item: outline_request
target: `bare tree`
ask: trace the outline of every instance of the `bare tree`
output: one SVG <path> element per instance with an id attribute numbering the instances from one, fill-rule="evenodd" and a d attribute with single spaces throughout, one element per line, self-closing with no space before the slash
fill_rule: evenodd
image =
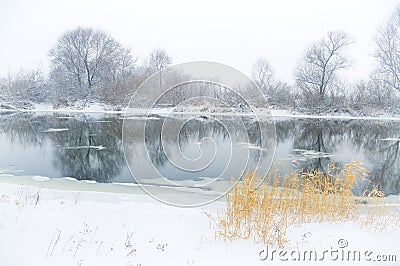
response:
<path id="1" fill-rule="evenodd" d="M 264 95 L 266 95 L 269 88 L 273 86 L 273 76 L 274 74 L 271 66 L 265 58 L 258 58 L 256 62 L 254 63 L 251 75 L 253 80 L 259 88 L 260 88 Z"/>
<path id="2" fill-rule="evenodd" d="M 265 58 L 260 58 L 254 63 L 251 74 L 252 79 L 261 90 L 264 96 L 267 100 L 269 104 L 276 106 L 281 108 L 292 107 L 293 103 L 293 95 L 291 86 L 286 83 L 276 79 L 274 76 L 274 72 L 271 65 L 269 63 Z"/>
<path id="3" fill-rule="evenodd" d="M 7 77 L 0 80 L 0 101 L 8 102 L 18 107 L 29 108 L 31 102 L 42 102 L 46 100 L 48 95 L 48 90 L 47 82 L 42 70 L 39 68 L 28 71 L 21 70 L 15 75 L 8 74 Z"/>
<path id="4" fill-rule="evenodd" d="M 103 70 L 100 74 L 101 78 L 109 84 L 124 82 L 133 75 L 135 68 L 135 64 L 137 59 L 132 56 L 130 49 L 121 47 L 116 51 L 115 58 L 109 61 L 107 66 Z"/>
<path id="5" fill-rule="evenodd" d="M 50 55 L 52 64 L 50 77 L 55 78 L 54 81 L 64 87 L 68 84 L 70 85 L 66 87 L 71 87 L 81 91 L 81 96 L 90 97 L 94 87 L 100 87 L 106 82 L 115 81 L 117 72 L 124 74 L 128 65 L 132 64 L 132 58 L 129 50 L 123 49 L 121 45 L 103 31 L 79 27 L 71 31 L 68 31 L 61 35 L 55 47 L 50 50 Z"/>
<path id="6" fill-rule="evenodd" d="M 350 66 L 349 62 L 344 53 L 345 48 L 352 43 L 346 33 L 342 32 L 328 32 L 327 37 L 316 43 L 306 50 L 303 60 L 299 63 L 295 73 L 296 77 L 296 84 L 301 91 L 306 99 L 311 100 L 312 101 L 308 103 L 312 105 L 321 104 L 326 104 L 325 100 L 327 93 L 340 86 L 337 80 L 337 72 Z"/>
<path id="7" fill-rule="evenodd" d="M 400 6 L 398 6 L 395 11 L 387 22 L 383 26 L 378 29 L 378 33 L 376 39 L 376 45 L 375 58 L 378 60 L 379 66 L 377 70 L 380 73 L 376 77 L 381 79 L 384 83 L 394 89 L 400 91 Z"/>
<path id="8" fill-rule="evenodd" d="M 162 70 L 171 64 L 172 60 L 171 59 L 168 55 L 165 50 L 161 49 L 155 49 L 150 53 L 149 66 L 155 70 L 157 71 L 161 71 Z"/>
<path id="9" fill-rule="evenodd" d="M 161 49 L 157 48 L 159 49 L 154 49 L 150 54 L 149 62 L 149 66 L 152 72 L 155 71 L 155 72 L 159 72 L 159 84 L 161 88 L 162 86 L 162 70 L 171 64 L 172 60 L 171 59 L 168 55 L 165 50 Z"/>

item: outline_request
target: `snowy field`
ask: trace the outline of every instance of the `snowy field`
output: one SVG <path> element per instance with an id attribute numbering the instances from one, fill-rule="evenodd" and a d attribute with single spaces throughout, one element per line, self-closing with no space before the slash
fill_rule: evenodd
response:
<path id="1" fill-rule="evenodd" d="M 156 201 L 136 187 L 121 186 L 117 184 L 93 184 L 66 179 L 51 180 L 45 177 L 15 177 L 3 175 L 0 178 L 0 265 L 8 266 L 29 265 L 35 266 L 58 265 L 97 265 L 289 265 L 294 262 L 288 254 L 302 254 L 313 251 L 318 253 L 318 258 L 325 258 L 320 261 L 296 261 L 294 265 L 399 265 L 400 257 L 399 247 L 400 229 L 389 225 L 382 231 L 365 228 L 353 222 L 328 224 L 320 224 L 312 223 L 289 227 L 288 233 L 289 243 L 283 251 L 275 247 L 266 247 L 251 240 L 241 240 L 229 242 L 216 238 L 215 233 L 217 214 L 223 211 L 225 204 L 223 200 L 199 208 L 181 208 L 169 206 Z M 362 255 L 360 262 L 347 261 L 346 257 L 342 257 L 342 251 L 358 252 Z M 397 209 L 399 205 L 398 197 L 390 197 L 390 202 Z M 385 259 L 398 260 L 389 262 L 376 261 Z"/>

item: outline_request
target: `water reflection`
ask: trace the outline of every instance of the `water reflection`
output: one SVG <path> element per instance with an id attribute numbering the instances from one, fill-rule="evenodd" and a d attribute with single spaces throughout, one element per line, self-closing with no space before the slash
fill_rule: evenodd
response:
<path id="1" fill-rule="evenodd" d="M 20 115 L 0 116 L 0 172 L 12 165 L 17 169 L 25 170 L 21 174 L 49 175 L 53 177 L 69 176 L 82 180 L 95 180 L 99 182 L 132 182 L 124 159 L 122 145 L 122 117 L 115 115 L 100 116 L 74 115 L 60 115 L 18 114 Z M 285 169 L 293 168 L 293 163 L 304 169 L 318 168 L 323 171 L 327 169 L 328 164 L 334 161 L 340 165 L 354 159 L 362 162 L 369 171 L 372 185 L 378 185 L 387 194 L 400 194 L 400 179 L 399 140 L 400 122 L 388 121 L 296 119 L 276 121 L 277 148 L 275 162 Z M 198 156 L 198 141 L 206 137 L 213 138 L 217 148 L 224 152 L 215 156 L 215 168 L 208 169 L 208 174 L 213 175 L 227 163 L 224 153 L 229 147 L 229 137 L 221 124 L 214 121 L 205 122 L 199 119 L 183 126 L 179 136 L 179 145 L 190 158 Z M 173 173 L 161 145 L 160 133 L 164 117 L 155 117 L 146 124 L 153 134 L 146 135 L 146 143 L 151 161 L 160 169 L 171 172 L 177 179 L 194 178 Z M 258 123 L 249 121 L 247 125 L 251 147 L 260 146 L 260 138 L 257 132 Z M 250 149 L 250 165 L 261 150 Z M 164 145 L 175 145 L 176 140 L 172 135 Z M 44 132 L 49 129 L 69 129 L 65 131 Z M 143 123 L 139 115 L 135 121 Z"/>
<path id="2" fill-rule="evenodd" d="M 295 164 L 300 168 L 308 170 L 313 168 L 317 168 L 323 171 L 327 169 L 329 163 L 335 161 L 339 166 L 352 160 L 357 160 L 363 163 L 365 167 L 369 170 L 369 180 L 373 182 L 369 187 L 377 185 L 384 190 L 386 194 L 398 194 L 400 191 L 400 173 L 399 168 L 400 162 L 398 158 L 399 150 L 399 141 L 383 140 L 390 138 L 397 138 L 400 127 L 400 123 L 391 121 L 357 120 L 329 120 L 307 119 L 299 119 L 295 120 L 289 120 L 276 123 L 277 128 L 278 144 L 286 141 L 291 140 L 293 149 L 301 149 L 319 152 L 322 156 L 315 156 L 306 160 L 295 160 Z M 285 159 L 285 155 L 276 157 L 276 161 Z M 331 156 L 323 156 L 328 153 Z"/>
<path id="3" fill-rule="evenodd" d="M 27 114 L 15 116 L 2 117 L 0 121 L 0 126 L 4 131 L 2 141 L 8 142 L 9 150 L 4 150 L 3 153 L 12 153 L 16 150 L 26 150 L 28 145 L 37 145 L 41 146 L 50 145 L 52 148 L 52 154 L 53 176 L 62 176 L 73 177 L 80 180 L 95 180 L 99 182 L 108 182 L 121 173 L 122 168 L 125 167 L 123 153 L 121 147 L 121 126 L 120 120 L 116 117 L 109 117 L 104 120 L 99 120 L 89 116 L 62 116 L 58 115 L 48 116 L 38 116 Z M 37 172 L 29 172 L 32 165 L 43 163 L 42 158 L 42 154 L 32 154 L 30 160 L 21 155 L 23 162 L 11 162 L 8 164 L 17 165 L 22 165 L 25 174 L 42 174 Z M 62 131 L 52 131 L 47 129 L 69 129 Z M 8 167 L 3 162 L 0 162 L 0 168 Z M 99 149 L 100 144 L 105 148 Z"/>
<path id="4" fill-rule="evenodd" d="M 55 124 L 56 128 L 67 128 L 69 130 L 53 134 L 49 134 L 52 141 L 56 144 L 55 155 L 56 160 L 54 162 L 55 166 L 61 170 L 62 175 L 74 177 L 78 179 L 84 179 L 95 180 L 99 182 L 104 182 L 112 180 L 116 175 L 120 174 L 122 167 L 124 167 L 124 160 L 123 153 L 121 149 L 121 135 L 120 122 L 115 118 L 109 118 L 97 121 L 89 117 L 83 117 L 80 119 L 58 119 L 58 123 Z"/>

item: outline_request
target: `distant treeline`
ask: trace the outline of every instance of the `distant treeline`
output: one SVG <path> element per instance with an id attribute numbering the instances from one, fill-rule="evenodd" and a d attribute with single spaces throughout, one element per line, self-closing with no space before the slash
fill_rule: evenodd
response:
<path id="1" fill-rule="evenodd" d="M 343 31 L 329 32 L 320 40 L 307 47 L 294 72 L 295 83 L 291 84 L 277 79 L 272 68 L 267 59 L 261 57 L 254 63 L 251 78 L 260 88 L 270 104 L 275 107 L 315 113 L 326 112 L 354 112 L 358 114 L 375 112 L 400 113 L 400 5 L 387 21 L 378 28 L 375 39 L 375 51 L 373 55 L 376 60 L 376 67 L 367 79 L 351 84 L 337 75 L 352 66 L 345 53 L 347 48 L 355 42 Z M 0 79 L 0 103 L 13 105 L 22 108 L 29 108 L 34 103 L 51 102 L 56 107 L 72 105 L 77 101 L 92 102 L 101 102 L 113 105 L 123 105 L 136 88 L 148 77 L 170 65 L 173 61 L 164 49 L 154 49 L 147 58 L 139 60 L 130 49 L 126 48 L 104 31 L 91 28 L 79 27 L 63 33 L 49 53 L 51 62 L 49 75 L 45 75 L 41 69 L 22 70 L 16 75 L 9 74 Z M 179 102 L 175 95 L 171 102 Z"/>

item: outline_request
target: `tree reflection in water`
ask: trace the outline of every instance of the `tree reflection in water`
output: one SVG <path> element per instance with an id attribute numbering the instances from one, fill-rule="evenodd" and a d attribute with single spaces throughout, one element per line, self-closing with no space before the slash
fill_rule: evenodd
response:
<path id="1" fill-rule="evenodd" d="M 387 195 L 392 194 L 398 194 L 400 191 L 400 162 L 398 157 L 399 151 L 399 141 L 383 140 L 387 138 L 398 138 L 398 133 L 400 129 L 400 123 L 391 121 L 347 120 L 298 119 L 294 120 L 281 121 L 276 123 L 277 128 L 278 144 L 289 139 L 293 139 L 293 149 L 311 150 L 322 153 L 327 153 L 333 156 L 325 156 L 310 158 L 304 161 L 298 161 L 297 166 L 302 169 L 309 170 L 315 168 L 325 171 L 330 163 L 334 162 L 340 166 L 352 159 L 352 156 L 360 155 L 367 160 L 363 162 L 369 171 L 369 175 L 368 179 L 373 182 L 370 187 L 378 185 Z M 349 158 L 344 161 L 339 159 L 344 157 Z M 345 154 L 350 151 L 353 154 Z"/>
<path id="2" fill-rule="evenodd" d="M 98 117 L 87 115 L 60 115 L 19 114 L 19 115 L 0 116 L 0 139 L 7 144 L 4 152 L 13 152 L 14 148 L 25 149 L 25 146 L 34 145 L 39 147 L 50 145 L 53 151 L 52 162 L 53 166 L 58 169 L 60 176 L 68 176 L 83 180 L 95 180 L 99 182 L 111 182 L 127 171 L 122 148 L 122 118 L 117 115 L 109 115 Z M 310 119 L 290 119 L 276 122 L 277 150 L 283 149 L 283 143 L 290 143 L 290 150 L 281 152 L 279 157 L 275 158 L 275 162 L 285 159 L 284 156 L 300 156 L 294 149 L 313 151 L 318 154 L 327 154 L 336 156 L 317 156 L 305 158 L 297 161 L 299 167 L 306 170 L 317 168 L 323 171 L 327 169 L 328 164 L 334 161 L 339 165 L 346 163 L 351 159 L 359 157 L 369 171 L 372 185 L 378 185 L 387 194 L 400 194 L 400 163 L 399 156 L 400 142 L 398 132 L 400 132 L 400 122 L 371 120 L 332 120 Z M 184 150 L 191 142 L 200 140 L 206 137 L 214 137 L 221 142 L 229 141 L 227 132 L 220 123 L 209 121 L 205 123 L 196 120 L 182 127 L 179 138 L 179 146 L 175 142 L 175 136 L 166 136 L 167 142 L 163 145 L 174 145 Z M 149 155 L 153 164 L 161 168 L 165 166 L 167 159 L 163 151 L 160 135 L 163 121 L 162 116 L 157 119 L 147 121 L 147 128 L 153 133 L 145 135 Z M 257 132 L 258 123 L 249 121 L 246 125 L 249 135 L 249 140 L 252 145 L 259 146 L 261 140 Z M 30 164 L 41 164 L 41 155 L 37 154 L 30 158 L 30 162 L 26 162 L 26 173 L 29 173 Z M 260 151 L 253 148 L 250 152 L 250 163 L 255 159 Z M 67 131 L 55 132 L 43 132 L 50 128 L 67 128 Z M 0 161 L 0 168 L 5 166 Z M 138 125 L 144 121 L 139 119 Z"/>
<path id="3" fill-rule="evenodd" d="M 108 117 L 99 121 L 93 117 L 81 115 L 76 116 L 62 116 L 57 114 L 53 115 L 39 116 L 27 114 L 10 117 L 2 117 L 0 124 L 6 134 L 11 146 L 15 141 L 24 144 L 22 145 L 33 144 L 44 146 L 48 140 L 51 142 L 54 149 L 53 164 L 60 172 L 61 176 L 73 177 L 80 180 L 95 180 L 99 182 L 104 182 L 111 181 L 113 177 L 119 174 L 124 166 L 124 159 L 121 147 L 121 121 L 116 117 Z M 57 129 L 68 129 L 67 131 L 55 132 L 44 132 L 50 128 Z M 35 162 L 40 163 L 40 153 L 38 156 L 30 159 Z M 102 146 L 106 148 L 100 149 L 94 146 Z"/>

